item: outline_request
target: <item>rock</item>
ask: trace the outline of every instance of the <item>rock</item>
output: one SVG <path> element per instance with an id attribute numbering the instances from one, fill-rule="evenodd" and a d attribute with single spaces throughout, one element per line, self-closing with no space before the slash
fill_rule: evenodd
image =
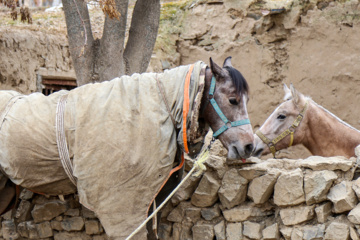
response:
<path id="1" fill-rule="evenodd" d="M 92 240 L 93 238 L 85 233 L 83 232 L 59 232 L 54 234 L 54 240 L 63 240 L 67 239 L 86 240 Z"/>
<path id="2" fill-rule="evenodd" d="M 322 239 L 324 238 L 325 230 L 325 225 L 323 224 L 318 224 L 320 225 L 309 226 L 311 225 L 302 227 L 303 237 L 303 239 L 310 240 Z"/>
<path id="3" fill-rule="evenodd" d="M 243 224 L 243 235 L 251 239 L 261 239 L 262 237 L 262 231 L 263 227 L 262 224 L 257 223 L 248 221 L 245 221 Z"/>
<path id="4" fill-rule="evenodd" d="M 227 223 L 226 228 L 226 240 L 241 240 L 243 239 L 242 230 L 242 225 L 239 221 L 238 223 Z"/>
<path id="5" fill-rule="evenodd" d="M 294 228 L 291 234 L 291 240 L 302 240 L 303 238 L 303 233 L 300 229 L 296 228 Z"/>
<path id="6" fill-rule="evenodd" d="M 61 224 L 62 228 L 66 231 L 70 232 L 71 231 L 79 231 L 83 230 L 84 226 L 84 221 L 82 217 L 72 217 L 68 218 L 65 218 Z"/>
<path id="7" fill-rule="evenodd" d="M 63 202 L 58 200 L 51 200 L 41 205 L 37 204 L 36 204 L 31 212 L 31 214 L 35 222 L 36 223 L 40 223 L 39 222 L 52 220 L 54 218 L 65 212 L 67 209 L 66 203 Z"/>
<path id="8" fill-rule="evenodd" d="M 193 239 L 194 239 L 213 240 L 214 236 L 214 226 L 210 224 L 197 224 L 192 227 Z"/>
<path id="9" fill-rule="evenodd" d="M 241 222 L 249 219 L 253 217 L 263 217 L 274 213 L 270 212 L 272 211 L 267 212 L 258 207 L 255 207 L 254 204 L 250 203 L 246 203 L 228 210 L 223 210 L 223 215 L 226 220 L 230 222 Z"/>
<path id="10" fill-rule="evenodd" d="M 280 231 L 282 235 L 286 240 L 290 240 L 291 238 L 291 236 L 293 229 L 289 227 L 282 227 L 281 226 Z"/>
<path id="11" fill-rule="evenodd" d="M 200 218 L 201 220 L 201 208 L 199 208 L 192 206 L 188 206 L 190 207 L 185 208 L 184 212 L 185 220 L 191 222 L 196 223 Z"/>
<path id="12" fill-rule="evenodd" d="M 36 228 L 39 236 L 39 238 L 45 238 L 52 237 L 53 235 L 53 231 L 51 227 L 50 222 L 46 221 L 47 222 L 41 222 L 43 223 L 36 224 Z"/>
<path id="13" fill-rule="evenodd" d="M 26 223 L 26 227 L 28 231 L 29 235 L 29 238 L 32 239 L 39 239 L 39 237 L 36 225 L 34 222 L 35 221 L 27 221 Z"/>
<path id="14" fill-rule="evenodd" d="M 64 215 L 68 216 L 77 217 L 75 216 L 80 216 L 80 210 L 78 209 L 68 209 L 64 214 Z"/>
<path id="15" fill-rule="evenodd" d="M 180 204 L 172 210 L 168 216 L 167 215 L 167 220 L 171 222 L 176 222 L 181 223 L 185 215 L 185 209 L 190 207 L 192 206 L 190 202 L 180 202 Z"/>
<path id="16" fill-rule="evenodd" d="M 314 217 L 314 210 L 315 206 L 294 206 L 296 207 L 292 207 L 281 209 L 280 210 L 280 216 L 283 223 L 288 226 L 289 225 L 294 225 L 302 223 L 311 219 Z"/>
<path id="17" fill-rule="evenodd" d="M 342 181 L 342 182 L 338 184 L 331 188 L 329 193 L 327 196 L 328 199 L 333 202 L 334 206 L 334 212 L 336 213 L 340 213 L 351 210 L 353 208 L 354 208 L 357 203 L 357 199 L 353 190 L 352 191 L 352 186 L 351 182 L 347 181 Z"/>
<path id="18" fill-rule="evenodd" d="M 349 170 L 354 164 L 354 161 L 350 160 L 345 157 L 340 156 L 334 157 L 309 156 L 308 158 L 301 161 L 298 161 L 298 167 L 302 167 L 309 168 L 313 170 L 331 170 L 329 171 L 337 170 L 341 170 L 345 172 Z"/>
<path id="19" fill-rule="evenodd" d="M 306 200 L 307 205 L 310 205 L 315 203 L 319 203 L 323 201 L 327 200 L 327 195 L 329 190 L 332 185 L 333 181 L 338 177 L 334 172 L 325 170 L 323 171 L 308 171 L 305 176 L 304 181 L 305 198 Z"/>
<path id="20" fill-rule="evenodd" d="M 61 221 L 54 220 L 53 219 L 50 223 L 53 230 L 62 231 L 63 229 L 61 225 Z"/>
<path id="21" fill-rule="evenodd" d="M 352 227 L 349 228 L 350 232 L 350 238 L 353 240 L 359 240 L 360 239 L 358 234 L 354 228 Z"/>
<path id="22" fill-rule="evenodd" d="M 82 206 L 81 213 L 82 211 L 82 216 L 85 218 L 96 218 L 96 214 L 92 211 L 88 209 L 82 205 L 81 208 Z"/>
<path id="23" fill-rule="evenodd" d="M 269 226 L 263 229 L 262 234 L 264 240 L 276 240 L 280 238 L 278 224 L 276 223 L 274 224 Z"/>
<path id="24" fill-rule="evenodd" d="M 299 21 L 302 11 L 302 6 L 296 6 L 291 8 L 291 11 L 288 11 L 285 15 L 283 22 L 285 30 L 286 29 L 291 29 L 295 28 L 295 27 Z"/>
<path id="25" fill-rule="evenodd" d="M 226 240 L 225 223 L 225 221 L 222 221 L 220 222 L 214 226 L 214 231 L 216 239 L 217 240 Z"/>
<path id="26" fill-rule="evenodd" d="M 191 222 L 184 221 L 181 223 L 179 235 L 179 239 L 190 239 L 188 240 L 192 239 L 192 231 L 193 223 Z M 175 237 L 174 239 L 176 239 Z"/>
<path id="27" fill-rule="evenodd" d="M 220 200 L 220 201 L 225 208 L 229 209 L 245 201 L 247 190 L 247 188 L 248 180 L 240 176 L 240 175 L 236 169 L 233 168 L 228 171 L 225 174 L 222 180 L 222 183 L 218 193 Z"/>
<path id="28" fill-rule="evenodd" d="M 358 199 L 360 199 L 360 178 L 356 179 L 358 180 L 353 181 L 352 188 L 354 191 Z"/>
<path id="29" fill-rule="evenodd" d="M 174 205 L 178 205 L 181 201 L 185 201 L 189 199 L 191 197 L 199 183 L 201 178 L 193 176 L 191 176 L 179 189 L 174 195 L 171 199 L 171 201 Z"/>
<path id="30" fill-rule="evenodd" d="M 217 155 L 211 153 L 209 158 L 206 163 L 206 164 L 209 168 L 214 169 L 218 178 L 222 179 L 227 170 L 226 165 L 226 158 L 217 156 Z M 210 47 L 212 47 L 211 45 Z"/>
<path id="31" fill-rule="evenodd" d="M 99 234 L 103 232 L 103 230 L 99 222 L 100 221 L 94 220 L 85 220 L 85 230 L 86 234 L 90 235 Z"/>
<path id="32" fill-rule="evenodd" d="M 321 205 L 315 208 L 316 215 L 317 217 L 317 221 L 320 223 L 324 223 L 326 222 L 328 217 L 331 215 L 332 209 L 332 204 L 331 202 L 327 202 L 327 203 Z"/>
<path id="33" fill-rule="evenodd" d="M 16 230 L 16 226 L 14 222 L 14 220 L 6 220 L 2 222 L 2 228 L 3 238 L 6 240 L 12 240 L 19 239 L 20 236 L 19 235 Z"/>
<path id="34" fill-rule="evenodd" d="M 327 227 L 324 239 L 327 240 L 347 240 L 349 236 L 349 227 L 347 224 L 343 223 L 335 222 L 333 222 Z"/>
<path id="35" fill-rule="evenodd" d="M 29 190 L 25 189 L 23 189 L 20 194 L 19 198 L 23 200 L 29 200 L 33 198 L 34 194 L 34 193 Z"/>
<path id="36" fill-rule="evenodd" d="M 201 215 L 205 220 L 210 221 L 215 218 L 220 216 L 221 212 L 220 211 L 219 205 L 217 204 L 216 203 L 213 207 L 209 208 L 202 208 L 201 211 Z"/>
<path id="37" fill-rule="evenodd" d="M 191 198 L 191 202 L 194 206 L 201 207 L 208 207 L 213 205 L 218 199 L 218 195 L 217 193 L 220 187 L 220 183 L 214 175 L 210 172 L 206 172 L 203 176 L 197 188 Z"/>
<path id="38" fill-rule="evenodd" d="M 16 217 L 18 222 L 22 222 L 27 221 L 31 219 L 31 212 L 32 206 L 30 202 L 30 201 L 25 200 L 21 200 L 21 201 L 18 208 L 17 209 L 15 215 L 15 219 Z"/>
<path id="39" fill-rule="evenodd" d="M 17 227 L 17 231 L 20 235 L 20 236 L 25 238 L 29 238 L 29 233 L 25 222 L 20 222 L 22 223 L 19 223 Z"/>
<path id="40" fill-rule="evenodd" d="M 165 240 L 167 239 L 171 239 L 172 227 L 172 223 L 167 221 L 161 221 L 158 228 L 158 235 L 159 239 Z M 86 227 L 86 221 L 85 223 L 85 229 Z"/>
<path id="41" fill-rule="evenodd" d="M 360 204 L 359 204 L 349 212 L 348 216 L 348 220 L 353 223 L 356 224 L 360 224 Z"/>
<path id="42" fill-rule="evenodd" d="M 260 177 L 255 178 L 251 181 L 249 185 L 249 189 L 247 195 L 254 203 L 258 204 L 262 204 L 266 202 L 269 199 L 273 192 L 276 181 L 280 173 L 276 174 L 267 174 Z"/>
<path id="43" fill-rule="evenodd" d="M 278 206 L 284 207 L 285 206 L 290 206 L 297 205 L 305 201 L 305 196 L 303 188 L 303 172 L 299 168 L 292 171 L 281 174 L 278 178 L 274 188 L 274 203 Z"/>

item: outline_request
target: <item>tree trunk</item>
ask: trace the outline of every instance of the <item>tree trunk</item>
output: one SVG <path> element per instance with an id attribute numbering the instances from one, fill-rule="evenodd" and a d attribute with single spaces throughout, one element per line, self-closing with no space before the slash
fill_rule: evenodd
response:
<path id="1" fill-rule="evenodd" d="M 70 53 L 71 54 L 76 74 L 78 86 L 91 82 L 93 69 L 94 54 L 93 47 L 94 43 L 86 1 L 80 0 L 63 0 L 63 6 L 65 14 L 67 29 Z"/>
<path id="2" fill-rule="evenodd" d="M 137 0 L 133 14 L 126 49 L 124 50 L 125 35 L 126 27 L 128 4 L 128 0 L 115 0 L 117 9 L 121 14 L 120 19 L 111 19 L 106 15 L 105 20 L 102 39 L 94 41 L 91 28 L 88 9 L 85 1 L 81 0 L 63 0 L 64 9 L 67 27 L 69 46 L 76 74 L 78 86 L 91 82 L 111 80 L 124 74 L 140 73 L 146 71 L 148 66 L 156 39 L 159 25 L 160 13 L 160 0 Z"/>
<path id="3" fill-rule="evenodd" d="M 144 72 L 147 68 L 150 61 L 153 50 L 155 43 L 158 31 L 160 18 L 160 0 L 137 0 L 132 17 L 131 26 L 129 32 L 129 36 L 124 54 L 124 57 L 126 65 L 126 74 L 131 74 L 137 72 Z"/>

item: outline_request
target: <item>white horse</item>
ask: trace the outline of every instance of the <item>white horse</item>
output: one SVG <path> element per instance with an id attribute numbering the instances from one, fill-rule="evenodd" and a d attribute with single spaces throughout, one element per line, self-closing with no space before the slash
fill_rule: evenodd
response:
<path id="1" fill-rule="evenodd" d="M 284 88 L 285 93 L 284 100 L 286 101 L 279 105 L 255 134 L 255 148 L 253 154 L 255 156 L 271 153 L 275 156 L 276 151 L 286 148 L 293 145 L 302 144 L 313 154 L 326 157 L 333 156 L 341 156 L 350 157 L 355 156 L 354 148 L 360 144 L 360 131 L 356 129 L 340 119 L 329 111 L 316 103 L 310 98 L 305 96 L 294 88 L 291 83 L 290 90 L 284 83 Z"/>

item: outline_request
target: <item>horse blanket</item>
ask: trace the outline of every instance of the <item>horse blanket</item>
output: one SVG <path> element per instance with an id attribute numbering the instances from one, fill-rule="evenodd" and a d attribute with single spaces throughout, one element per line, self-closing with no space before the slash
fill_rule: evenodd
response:
<path id="1" fill-rule="evenodd" d="M 146 219 L 147 209 L 149 204 L 172 168 L 178 145 L 183 146 L 182 138 L 178 136 L 170 117 L 157 80 L 161 83 L 165 97 L 176 123 L 176 128 L 182 132 L 183 121 L 184 81 L 190 65 L 178 67 L 161 73 L 135 74 L 100 83 L 88 84 L 69 91 L 60 91 L 47 96 L 37 93 L 24 96 L 14 91 L 1 91 L 0 104 L 3 108 L 0 117 L 0 166 L 3 172 L 15 183 L 36 192 L 54 195 L 75 193 L 77 189 L 82 204 L 96 213 L 109 236 L 119 239 L 124 239 Z M 190 111 L 186 120 L 186 125 L 190 136 L 195 136 L 198 129 L 198 117 L 204 86 L 204 76 L 199 72 L 203 72 L 206 66 L 204 62 L 196 62 L 194 66 L 190 82 L 189 97 Z M 60 98 L 67 95 L 66 104 L 64 108 L 64 128 L 69 155 L 73 166 L 73 174 L 76 186 L 70 181 L 59 158 L 59 152 L 56 131 L 57 106 Z M 146 232 L 144 228 L 134 239 L 146 239 Z"/>

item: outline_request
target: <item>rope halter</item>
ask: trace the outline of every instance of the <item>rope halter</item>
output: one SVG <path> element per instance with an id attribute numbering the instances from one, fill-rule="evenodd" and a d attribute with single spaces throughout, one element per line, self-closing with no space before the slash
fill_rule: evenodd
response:
<path id="1" fill-rule="evenodd" d="M 271 140 L 264 135 L 260 130 L 257 130 L 255 134 L 268 146 L 270 150 L 274 157 L 275 159 L 275 155 L 277 151 L 275 145 L 280 141 L 288 135 L 290 134 L 290 138 L 289 147 L 292 146 L 294 137 L 294 133 L 296 129 L 300 124 L 303 118 L 308 106 L 308 100 L 305 104 L 304 108 L 302 110 L 298 115 L 290 127 L 283 132 L 272 140 Z"/>
<path id="2" fill-rule="evenodd" d="M 218 115 L 222 120 L 224 123 L 224 125 L 214 133 L 213 132 L 213 137 L 216 138 L 221 134 L 230 128 L 233 127 L 249 124 L 250 124 L 250 120 L 248 118 L 232 122 L 228 120 L 221 110 L 216 101 L 214 98 L 215 84 L 216 86 L 216 80 L 214 76 L 212 76 L 210 88 L 209 93 L 210 102 Z"/>

